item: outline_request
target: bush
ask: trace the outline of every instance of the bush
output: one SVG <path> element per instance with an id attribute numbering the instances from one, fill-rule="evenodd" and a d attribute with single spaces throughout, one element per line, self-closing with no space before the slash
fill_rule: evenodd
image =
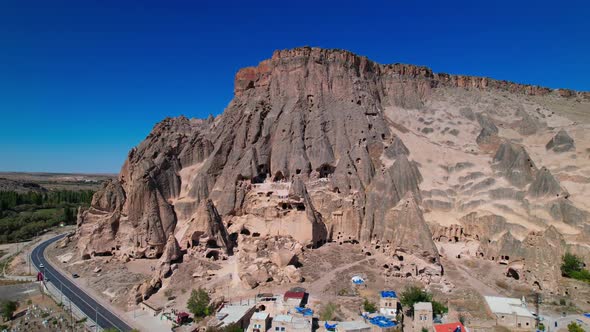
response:
<path id="1" fill-rule="evenodd" d="M 16 310 L 18 306 L 18 303 L 14 301 L 3 301 L 0 306 L 1 314 L 4 320 L 4 321 L 11 320 L 13 316 L 13 315 Z"/>
<path id="2" fill-rule="evenodd" d="M 562 299 L 559 300 L 559 305 L 564 306 L 566 305 L 566 300 L 562 298 Z"/>
<path id="3" fill-rule="evenodd" d="M 194 314 L 195 320 L 199 320 L 211 314 L 213 310 L 210 306 L 210 299 L 208 293 L 204 289 L 200 288 L 197 290 L 192 290 L 191 295 L 187 303 L 187 307 L 190 312 Z"/>
<path id="4" fill-rule="evenodd" d="M 367 299 L 365 297 L 363 304 L 363 308 L 365 312 L 373 313 L 377 311 L 377 307 L 375 303 L 371 302 Z"/>
<path id="5" fill-rule="evenodd" d="M 574 254 L 566 253 L 563 257 L 562 265 L 561 266 L 561 270 L 562 276 L 583 281 L 590 282 L 590 272 L 584 269 L 584 264 L 581 258 Z"/>
<path id="6" fill-rule="evenodd" d="M 330 302 L 327 303 L 327 304 L 323 306 L 319 313 L 320 320 L 328 321 L 333 320 L 334 320 L 337 307 L 334 303 Z"/>
<path id="7" fill-rule="evenodd" d="M 584 329 L 579 325 L 575 322 L 571 322 L 567 327 L 568 328 L 568 332 L 584 332 Z"/>

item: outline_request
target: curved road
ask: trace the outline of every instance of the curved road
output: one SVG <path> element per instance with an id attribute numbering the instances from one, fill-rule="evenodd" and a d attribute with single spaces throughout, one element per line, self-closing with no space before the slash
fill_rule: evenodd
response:
<path id="1" fill-rule="evenodd" d="M 44 265 L 43 271 L 45 276 L 46 282 L 53 284 L 58 289 L 62 291 L 63 295 L 69 299 L 92 320 L 96 322 L 102 329 L 114 328 L 120 331 L 130 331 L 132 328 L 113 313 L 101 305 L 52 266 L 44 257 L 44 251 L 49 245 L 67 235 L 63 234 L 45 241 L 40 244 L 32 251 L 31 256 L 32 261 L 35 267 L 39 270 L 40 263 Z"/>

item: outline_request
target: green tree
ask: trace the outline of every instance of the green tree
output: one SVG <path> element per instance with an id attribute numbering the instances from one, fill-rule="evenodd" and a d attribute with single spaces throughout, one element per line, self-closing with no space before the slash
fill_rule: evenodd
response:
<path id="1" fill-rule="evenodd" d="M 567 253 L 562 257 L 563 261 L 561 267 L 561 271 L 563 276 L 567 277 L 571 277 L 571 273 L 574 272 L 578 272 L 582 270 L 584 266 L 584 264 L 581 259 L 577 255 L 569 253 Z"/>
<path id="2" fill-rule="evenodd" d="M 1 314 L 4 320 L 4 321 L 11 320 L 13 316 L 13 315 L 16 310 L 18 306 L 18 303 L 14 301 L 4 301 L 0 306 Z"/>
<path id="3" fill-rule="evenodd" d="M 377 309 L 376 304 L 370 301 L 366 298 L 365 298 L 363 303 L 363 307 L 364 311 L 371 313 L 373 313 L 377 311 Z"/>
<path id="4" fill-rule="evenodd" d="M 204 289 L 200 288 L 197 290 L 192 290 L 191 295 L 187 303 L 187 307 L 190 312 L 195 316 L 195 320 L 199 320 L 211 314 L 212 310 L 210 306 L 210 298 L 207 292 Z"/>
<path id="5" fill-rule="evenodd" d="M 579 325 L 575 322 L 571 322 L 567 327 L 568 328 L 568 332 L 584 332 L 584 329 Z"/>
<path id="6" fill-rule="evenodd" d="M 581 258 L 574 254 L 566 253 L 563 257 L 562 265 L 561 266 L 561 270 L 562 276 L 579 280 L 590 282 L 590 272 L 584 268 L 585 265 Z"/>
<path id="7" fill-rule="evenodd" d="M 407 307 L 413 316 L 413 307 L 415 303 L 422 302 L 431 302 L 433 309 L 433 315 L 440 315 L 444 313 L 448 312 L 448 308 L 441 303 L 434 300 L 432 294 L 418 287 L 414 286 L 410 286 L 400 293 L 400 302 L 403 306 Z"/>

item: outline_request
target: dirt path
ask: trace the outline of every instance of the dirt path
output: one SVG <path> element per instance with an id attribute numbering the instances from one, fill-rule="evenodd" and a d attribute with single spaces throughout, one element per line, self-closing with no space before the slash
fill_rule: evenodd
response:
<path id="1" fill-rule="evenodd" d="M 465 283 L 470 287 L 477 291 L 480 295 L 485 296 L 505 296 L 496 289 L 484 283 L 475 277 L 473 275 L 471 271 L 460 263 L 453 260 L 447 260 L 447 262 L 453 265 L 453 267 L 466 281 Z"/>
<path id="2" fill-rule="evenodd" d="M 339 266 L 339 267 L 326 272 L 322 277 L 312 282 L 309 287 L 308 292 L 312 294 L 321 294 L 328 285 L 334 278 L 338 273 L 348 269 L 361 263 L 369 261 L 370 259 L 374 259 L 374 257 L 367 257 L 367 258 L 349 263 L 345 265 Z"/>

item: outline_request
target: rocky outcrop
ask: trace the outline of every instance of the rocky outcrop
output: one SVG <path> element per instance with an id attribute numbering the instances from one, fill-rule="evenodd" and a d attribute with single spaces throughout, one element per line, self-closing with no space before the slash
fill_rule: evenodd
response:
<path id="1" fill-rule="evenodd" d="M 401 155 L 406 155 L 406 156 L 410 154 L 410 152 L 401 139 L 396 135 L 392 138 L 390 145 L 385 148 L 385 156 L 389 157 L 394 159 Z"/>
<path id="2" fill-rule="evenodd" d="M 177 238 L 180 238 L 180 242 L 185 248 L 189 248 L 192 252 L 198 252 L 206 257 L 221 258 L 231 254 L 234 244 L 230 241 L 227 230 L 212 200 L 207 200 L 202 202 L 192 218 L 181 228 L 177 230 Z"/>
<path id="3" fill-rule="evenodd" d="M 499 131 L 497 127 L 489 117 L 481 114 L 477 114 L 476 117 L 478 122 L 482 128 L 479 134 L 476 139 L 477 144 L 491 144 L 498 140 L 497 136 Z"/>
<path id="4" fill-rule="evenodd" d="M 561 129 L 546 145 L 546 149 L 555 152 L 564 152 L 571 151 L 575 149 L 574 141 L 564 129 Z"/>
<path id="5" fill-rule="evenodd" d="M 483 242 L 479 250 L 480 254 L 487 258 L 509 266 L 515 265 L 514 272 L 518 274 L 518 279 L 522 280 L 532 287 L 542 291 L 546 291 L 552 293 L 557 293 L 559 289 L 559 281 L 561 276 L 560 267 L 562 258 L 565 248 L 565 243 L 562 236 L 552 225 L 542 232 L 531 232 L 521 241 L 514 238 L 509 231 L 496 241 Z"/>
<path id="6" fill-rule="evenodd" d="M 523 146 L 508 142 L 504 142 L 499 147 L 493 159 L 494 163 L 493 167 L 503 175 L 509 182 L 518 187 L 522 187 L 534 180 L 537 169 L 534 163 Z"/>
<path id="7" fill-rule="evenodd" d="M 430 263 L 439 263 L 439 253 L 432 239 L 432 235 L 428 226 L 424 220 L 422 212 L 415 197 L 411 192 L 407 192 L 401 201 L 393 208 L 387 211 L 384 221 L 385 225 L 383 232 L 374 234 L 373 241 L 380 241 L 377 243 L 383 243 L 386 248 L 388 247 L 394 252 L 400 251 L 413 254 L 421 258 Z"/>
<path id="8" fill-rule="evenodd" d="M 551 98 L 580 98 L 579 92 L 554 92 L 548 89 L 483 78 L 433 73 L 429 68 L 402 64 L 382 65 L 346 51 L 305 47 L 277 52 L 257 66 L 243 69 L 236 74 L 233 100 L 221 115 L 200 120 L 184 118 L 166 119 L 157 125 L 141 144 L 131 150 L 117 180 L 109 182 L 95 194 L 90 208 L 78 214 L 77 247 L 84 258 L 100 255 L 161 259 L 161 268 L 155 277 L 135 290 L 135 299 L 145 298 L 158 289 L 172 268 L 180 249 L 190 258 L 224 259 L 236 252 L 241 260 L 240 280 L 251 288 L 271 281 L 294 282 L 301 279 L 292 252 L 323 245 L 326 241 L 349 242 L 389 249 L 388 254 L 411 256 L 417 260 L 403 268 L 419 267 L 412 275 L 435 275 L 443 273 L 433 238 L 481 239 L 502 237 L 489 250 L 491 256 L 502 250 L 525 250 L 506 230 L 524 234 L 526 229 L 509 223 L 500 216 L 479 214 L 464 218 L 451 228 L 435 230 L 434 236 L 424 219 L 422 207 L 443 212 L 475 211 L 496 199 L 510 199 L 523 205 L 523 212 L 532 209 L 525 197 L 549 197 L 561 189 L 557 180 L 543 169 L 539 172 L 524 147 L 511 141 L 502 141 L 498 127 L 509 123 L 516 134 L 529 135 L 541 127 L 529 127 L 530 115 L 519 108 L 520 123 L 497 120 L 506 114 L 516 115 L 502 107 L 460 111 L 462 123 L 452 118 L 457 112 L 437 109 L 433 99 L 454 96 L 445 92 L 458 91 L 466 97 L 473 90 L 500 90 L 529 95 L 552 94 Z M 409 115 L 406 122 L 394 119 L 400 109 L 428 113 L 436 117 L 432 135 L 414 134 Z M 436 141 L 444 122 L 462 127 L 460 137 L 479 134 L 474 145 L 473 138 L 462 146 Z M 552 217 L 581 228 L 576 210 L 566 202 L 550 207 Z M 480 152 L 496 151 L 492 167 L 504 179 L 498 179 L 481 167 Z M 424 168 L 429 172 L 427 178 L 428 194 L 421 192 Z M 441 184 L 451 184 L 445 195 L 434 194 Z M 473 160 L 455 160 L 456 156 L 464 156 Z M 410 273 L 397 264 L 399 273 Z M 510 208 L 496 204 L 493 209 Z M 554 145 L 564 145 L 561 137 Z M 436 164 L 447 164 L 442 171 Z M 473 127 L 476 118 L 481 128 Z M 465 99 L 457 99 L 458 108 Z"/>
<path id="9" fill-rule="evenodd" d="M 387 212 L 398 204 L 407 193 L 411 193 L 414 199 L 421 203 L 421 197 L 419 184 L 422 180 L 422 176 L 416 164 L 408 160 L 407 156 L 402 154 L 396 160 L 393 165 L 383 172 L 378 174 L 373 182 L 367 189 L 367 199 L 364 218 L 361 230 L 360 239 L 366 242 L 377 239 L 383 235 L 387 226 L 383 221 Z"/>
<path id="10" fill-rule="evenodd" d="M 576 207 L 565 197 L 561 197 L 550 204 L 548 208 L 549 212 L 554 219 L 565 223 L 574 226 L 579 226 L 583 227 L 590 219 L 590 213 L 587 212 Z"/>
<path id="11" fill-rule="evenodd" d="M 256 238 L 241 236 L 239 240 L 238 264 L 240 272 L 239 277 L 243 285 L 249 289 L 270 283 L 282 283 L 301 282 L 302 278 L 301 271 L 297 268 L 303 247 L 291 237 L 278 237 Z"/>
<path id="12" fill-rule="evenodd" d="M 528 195 L 533 197 L 552 196 L 558 196 L 561 194 L 564 196 L 568 195 L 563 190 L 558 182 L 547 168 L 543 167 L 537 172 L 535 179 L 531 184 L 528 191 Z"/>

